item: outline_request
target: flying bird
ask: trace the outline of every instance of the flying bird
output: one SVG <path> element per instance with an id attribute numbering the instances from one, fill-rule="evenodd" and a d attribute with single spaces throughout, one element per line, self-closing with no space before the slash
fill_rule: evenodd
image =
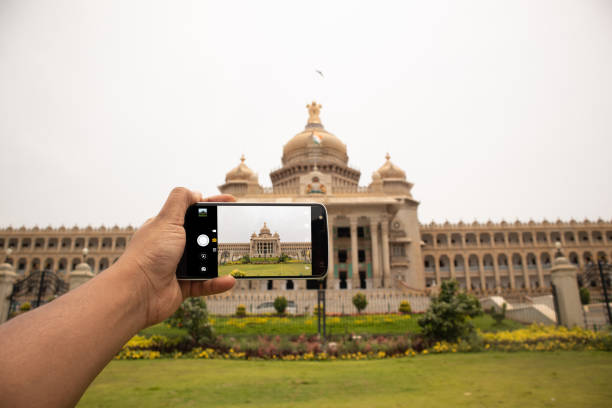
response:
<path id="1" fill-rule="evenodd" d="M 323 71 L 317 70 L 315 70 L 317 74 L 318 73 L 323 79 L 324 77 L 324 76 L 322 72 Z"/>

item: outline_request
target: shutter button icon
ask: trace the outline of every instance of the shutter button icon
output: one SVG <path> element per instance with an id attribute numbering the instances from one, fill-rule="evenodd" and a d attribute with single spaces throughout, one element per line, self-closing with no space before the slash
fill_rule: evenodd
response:
<path id="1" fill-rule="evenodd" d="M 197 242 L 199 246 L 204 247 L 208 245 L 209 243 L 209 238 L 207 235 L 203 234 L 202 234 L 197 237 Z"/>

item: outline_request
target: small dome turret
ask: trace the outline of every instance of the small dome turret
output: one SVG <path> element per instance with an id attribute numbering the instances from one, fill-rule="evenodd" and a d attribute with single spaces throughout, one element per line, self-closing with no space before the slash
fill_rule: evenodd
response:
<path id="1" fill-rule="evenodd" d="M 245 157 L 243 154 L 241 157 L 241 163 L 236 167 L 231 170 L 227 173 L 225 178 L 226 182 L 235 181 L 249 181 L 257 178 L 256 174 L 245 164 Z"/>
<path id="2" fill-rule="evenodd" d="M 406 175 L 404 171 L 390 161 L 390 156 L 388 152 L 385 157 L 386 161 L 381 168 L 377 170 L 378 175 L 384 179 L 397 179 L 406 180 Z"/>

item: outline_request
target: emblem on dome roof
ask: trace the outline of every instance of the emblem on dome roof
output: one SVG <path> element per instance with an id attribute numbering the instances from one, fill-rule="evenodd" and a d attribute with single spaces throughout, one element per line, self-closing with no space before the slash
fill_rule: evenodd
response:
<path id="1" fill-rule="evenodd" d="M 311 104 L 306 106 L 308 110 L 309 114 L 308 124 L 321 124 L 321 121 L 319 116 L 320 110 L 322 107 L 322 105 L 318 104 L 314 101 Z"/>

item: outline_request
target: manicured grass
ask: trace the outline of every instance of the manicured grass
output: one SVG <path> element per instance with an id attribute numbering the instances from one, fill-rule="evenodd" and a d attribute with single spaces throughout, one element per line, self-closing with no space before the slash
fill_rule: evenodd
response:
<path id="1" fill-rule="evenodd" d="M 271 335 L 290 335 L 311 334 L 317 333 L 317 320 L 316 316 L 277 317 L 273 316 L 253 316 L 242 318 L 219 316 L 211 316 L 210 321 L 216 334 L 238 336 Z M 387 314 L 383 315 L 341 316 L 327 316 L 327 335 L 358 334 L 405 334 L 409 332 L 415 333 L 420 332 L 420 327 L 417 322 L 421 315 L 409 315 Z M 474 326 L 484 332 L 504 330 L 511 330 L 524 327 L 524 325 L 511 320 L 504 320 L 502 325 L 496 326 L 492 317 L 486 314 L 473 319 Z M 180 329 L 169 328 L 162 323 L 143 330 L 141 334 L 147 336 L 158 334 L 168 337 L 175 337 L 186 332 Z"/>
<path id="2" fill-rule="evenodd" d="M 98 377 L 83 397 L 78 407 L 160 407 L 175 406 L 220 407 L 421 407 L 557 407 L 608 406 L 612 398 L 612 353 L 600 352 L 521 352 L 513 353 L 488 352 L 484 353 L 432 355 L 393 359 L 360 361 L 307 362 L 166 359 L 149 361 L 113 361 Z"/>
<path id="3" fill-rule="evenodd" d="M 219 265 L 218 274 L 220 276 L 230 275 L 232 271 L 237 270 L 248 276 L 312 276 L 312 268 L 311 264 L 301 263 L 284 263 L 282 264 L 248 264 L 226 265 Z"/>

